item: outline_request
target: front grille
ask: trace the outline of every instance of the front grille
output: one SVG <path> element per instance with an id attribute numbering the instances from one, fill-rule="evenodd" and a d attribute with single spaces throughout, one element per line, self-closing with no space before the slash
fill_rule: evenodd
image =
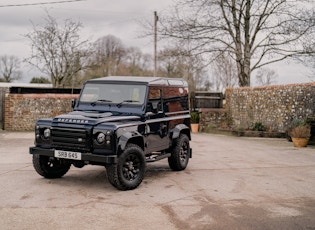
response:
<path id="1" fill-rule="evenodd" d="M 53 127 L 51 131 L 52 139 L 52 143 L 53 147 L 58 148 L 73 150 L 84 150 L 88 151 L 90 146 L 91 142 L 90 134 L 88 130 L 80 129 L 63 128 L 57 127 Z"/>

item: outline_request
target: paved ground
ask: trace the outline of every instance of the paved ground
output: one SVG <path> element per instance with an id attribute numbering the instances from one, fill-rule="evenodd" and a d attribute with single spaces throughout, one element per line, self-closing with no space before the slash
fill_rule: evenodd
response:
<path id="1" fill-rule="evenodd" d="M 283 139 L 248 138 L 208 134 L 194 134 L 192 143 L 193 155 L 186 170 L 181 172 L 170 171 L 166 160 L 148 165 L 146 176 L 139 188 L 124 192 L 116 190 L 107 181 L 105 168 L 97 166 L 89 166 L 79 169 L 73 167 L 62 179 L 51 180 L 40 177 L 33 169 L 28 149 L 33 143 L 33 133 L 20 133 L 0 132 L 0 229 L 126 229 L 287 229 L 298 229 L 315 230 L 315 145 L 302 149 L 294 148 L 291 143 Z"/>

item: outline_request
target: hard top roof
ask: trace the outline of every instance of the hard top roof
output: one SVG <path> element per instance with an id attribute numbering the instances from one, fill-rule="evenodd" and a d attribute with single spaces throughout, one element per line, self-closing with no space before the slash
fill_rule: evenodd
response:
<path id="1" fill-rule="evenodd" d="M 87 82 L 99 82 L 97 83 L 106 82 L 115 82 L 134 83 L 142 83 L 150 85 L 166 85 L 181 86 L 188 86 L 187 82 L 184 79 L 180 78 L 168 78 L 154 77 L 150 77 L 140 76 L 142 77 L 136 76 L 107 76 L 109 77 L 105 77 L 88 80 Z"/>

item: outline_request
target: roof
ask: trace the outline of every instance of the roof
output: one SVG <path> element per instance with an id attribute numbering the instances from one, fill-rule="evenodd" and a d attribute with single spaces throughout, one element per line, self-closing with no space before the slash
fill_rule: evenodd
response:
<path id="1" fill-rule="evenodd" d="M 24 87 L 41 88 L 51 88 L 52 86 L 52 84 L 44 84 L 28 83 L 20 83 L 16 82 L 15 84 L 15 82 L 11 83 L 4 82 L 0 82 L 0 88 L 4 88 L 17 87 Z"/>
<path id="2" fill-rule="evenodd" d="M 129 76 L 107 76 L 109 77 L 105 77 L 93 79 L 90 81 L 116 81 L 133 82 L 140 82 L 147 83 L 155 81 L 161 79 L 158 77 L 147 77 Z"/>
<path id="3" fill-rule="evenodd" d="M 131 76 L 107 76 L 109 77 L 105 77 L 88 80 L 87 82 L 106 82 L 108 81 L 113 82 L 117 82 L 142 83 L 150 85 L 171 85 L 184 86 L 188 86 L 187 82 L 184 79 L 180 78 L 163 78 L 159 77 Z"/>

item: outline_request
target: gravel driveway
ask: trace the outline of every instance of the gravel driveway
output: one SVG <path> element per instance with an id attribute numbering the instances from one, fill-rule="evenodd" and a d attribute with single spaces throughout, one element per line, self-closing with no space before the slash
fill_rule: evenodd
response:
<path id="1" fill-rule="evenodd" d="M 193 135 L 191 145 L 193 149 L 193 157 L 185 171 L 175 172 L 170 170 L 166 159 L 155 163 L 149 163 L 144 180 L 137 189 L 130 191 L 118 191 L 107 182 L 105 168 L 98 166 L 87 166 L 81 169 L 73 168 L 61 179 L 45 179 L 39 176 L 33 168 L 28 148 L 33 145 L 33 133 L 15 132 L 2 132 L 0 134 L 0 181 L 1 185 L 0 208 L 0 229 L 126 229 L 265 229 L 298 229 L 315 230 L 315 145 L 304 148 L 294 148 L 293 144 L 284 139 L 249 138 L 199 133 Z"/>

